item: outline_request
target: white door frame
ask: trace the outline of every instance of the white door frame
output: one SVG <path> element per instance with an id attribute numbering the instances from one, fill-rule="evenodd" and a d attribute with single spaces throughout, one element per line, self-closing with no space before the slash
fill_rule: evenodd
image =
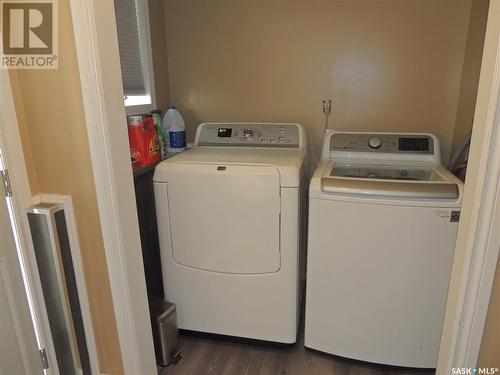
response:
<path id="1" fill-rule="evenodd" d="M 156 371 L 147 308 L 147 301 L 137 222 L 132 174 L 129 159 L 124 105 L 122 99 L 122 87 L 113 1 L 91 1 L 71 0 L 71 7 L 91 156 L 106 254 L 124 369 L 126 373 L 151 373 Z M 458 275 L 453 282 L 460 283 L 463 296 L 454 307 L 448 302 L 446 320 L 453 327 L 459 327 L 465 324 L 470 327 L 469 334 L 453 329 L 443 335 L 438 367 L 438 374 L 447 374 L 450 367 L 458 367 L 462 363 L 476 363 L 485 320 L 485 310 L 488 304 L 495 264 L 489 260 L 498 255 L 498 249 L 488 243 L 492 213 L 491 187 L 498 183 L 498 177 L 493 167 L 494 162 L 489 153 L 495 151 L 497 156 L 500 145 L 492 135 L 498 133 L 498 121 L 493 121 L 490 115 L 482 141 L 484 152 L 479 156 L 481 172 L 478 176 L 474 198 L 474 217 L 471 227 L 459 229 L 470 233 L 466 261 L 469 266 L 454 265 L 454 272 Z M 497 7 L 491 6 L 489 23 L 498 21 L 498 17 L 491 17 L 491 12 L 498 12 Z M 489 111 L 496 112 L 496 100 L 489 103 Z M 500 81 L 499 74 L 495 74 L 496 89 Z M 497 72 L 500 67 L 500 59 L 495 62 Z M 456 348 L 467 347 L 466 354 Z M 469 293 L 475 290 L 480 286 L 480 293 Z M 497 48 L 488 44 L 485 48 Z M 476 138 L 473 142 L 481 141 Z"/>
<path id="2" fill-rule="evenodd" d="M 123 366 L 126 374 L 156 374 L 157 372 L 148 304 L 131 165 L 122 84 L 114 6 L 113 0 L 99 1 L 70 0 L 86 122 L 101 225 Z"/>
<path id="3" fill-rule="evenodd" d="M 479 84 L 469 160 L 469 174 L 475 177 L 467 179 L 464 190 L 465 199 L 470 198 L 469 202 L 463 201 L 462 214 L 468 214 L 469 224 L 459 226 L 455 256 L 453 265 L 438 363 L 437 374 L 449 374 L 451 368 L 461 368 L 476 367 L 480 349 L 500 247 L 500 232 L 494 228 L 500 223 L 500 99 L 500 1 L 490 1 L 482 64 Z"/>
<path id="4" fill-rule="evenodd" d="M 22 258 L 25 268 L 29 292 L 33 302 L 32 307 L 35 323 L 38 329 L 40 344 L 47 351 L 49 366 L 48 373 L 56 375 L 59 373 L 46 307 L 41 284 L 32 240 L 26 210 L 33 205 L 30 187 L 20 135 L 8 71 L 0 69 L 0 142 L 3 146 L 2 154 L 8 170 L 13 193 L 14 213 L 18 226 L 18 233 L 21 242 Z"/>

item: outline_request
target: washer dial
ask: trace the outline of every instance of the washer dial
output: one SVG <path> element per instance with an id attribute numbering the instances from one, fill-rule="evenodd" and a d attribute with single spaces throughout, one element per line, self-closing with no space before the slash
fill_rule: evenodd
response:
<path id="1" fill-rule="evenodd" d="M 378 137 L 375 136 L 375 137 L 370 138 L 368 142 L 369 147 L 373 149 L 377 149 L 381 147 L 382 143 L 382 139 Z"/>

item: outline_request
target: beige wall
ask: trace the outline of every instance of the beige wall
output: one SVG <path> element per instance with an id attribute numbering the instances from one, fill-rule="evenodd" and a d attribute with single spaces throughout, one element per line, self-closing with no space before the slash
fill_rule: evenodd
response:
<path id="1" fill-rule="evenodd" d="M 33 195 L 40 194 L 40 189 L 35 162 L 30 139 L 29 130 L 27 127 L 26 114 L 24 110 L 23 97 L 20 84 L 19 85 L 18 71 L 16 70 L 10 72 L 9 76 L 11 83 L 11 87 L 15 104 L 16 112 L 23 149 L 28 177 L 29 177 L 30 190 Z"/>
<path id="2" fill-rule="evenodd" d="M 495 279 L 491 296 L 489 308 L 481 345 L 478 364 L 479 367 L 500 367 L 500 266 L 497 260 L 497 265 Z"/>
<path id="3" fill-rule="evenodd" d="M 89 151 L 79 79 L 69 5 L 68 0 L 59 0 L 59 69 L 51 71 L 18 71 L 11 74 L 15 101 L 32 192 L 36 194 L 40 192 L 71 195 L 74 203 L 85 274 L 100 363 L 102 372 L 110 374 L 123 373 L 116 326 L 107 271 Z"/>
<path id="4" fill-rule="evenodd" d="M 303 124 L 312 136 L 317 156 L 325 122 L 321 104 L 323 98 L 332 97 L 335 105 L 328 127 L 344 130 L 394 131 L 426 131 L 435 133 L 441 140 L 445 161 L 452 144 L 469 20 L 470 0 L 389 0 L 367 1 L 360 0 L 228 1 L 164 0 L 171 100 L 185 116 L 189 140 L 193 139 L 195 126 L 204 121 L 288 121 Z"/>
<path id="5" fill-rule="evenodd" d="M 163 0 L 148 0 L 151 37 L 152 54 L 156 101 L 156 107 L 164 111 L 170 106 L 169 84 L 167 55 L 164 13 Z"/>
<path id="6" fill-rule="evenodd" d="M 265 1 L 261 0 L 227 1 L 164 0 L 171 102 L 177 106 L 185 117 L 190 141 L 198 124 L 205 121 L 287 121 L 301 123 L 312 134 L 316 156 L 324 127 L 324 116 L 321 111 L 321 99 L 331 97 L 334 101 L 334 110 L 328 127 L 343 130 L 403 131 L 426 131 L 434 133 L 441 139 L 444 162 L 470 130 L 474 114 L 488 4 L 488 0 L 382 0 L 369 2 L 356 0 L 342 1 Z M 480 365 L 497 367 L 500 356 L 500 279 L 498 269 L 481 350 Z M 485 108 L 480 111 L 478 138 L 482 136 Z M 470 198 L 473 194 L 472 186 L 467 193 Z M 463 256 L 459 245 L 458 256 Z"/>
<path id="7" fill-rule="evenodd" d="M 465 53 L 463 69 L 455 128 L 453 136 L 452 149 L 455 150 L 460 146 L 467 134 L 472 129 L 477 92 L 482 56 L 484 39 L 489 5 L 489 0 L 472 0 L 466 48 Z"/>

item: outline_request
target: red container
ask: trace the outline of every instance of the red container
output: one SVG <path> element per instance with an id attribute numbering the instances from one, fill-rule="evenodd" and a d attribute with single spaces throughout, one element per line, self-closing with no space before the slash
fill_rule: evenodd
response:
<path id="1" fill-rule="evenodd" d="M 150 117 L 143 118 L 142 116 L 128 116 L 128 128 L 131 159 L 132 165 L 134 169 L 144 166 L 155 164 L 161 160 L 161 144 L 154 125 L 153 119 Z"/>
<path id="2" fill-rule="evenodd" d="M 130 150 L 132 166 L 135 169 L 140 167 L 144 165 L 145 160 L 144 149 L 144 140 L 143 127 L 142 116 L 129 116 L 128 119 L 128 129 Z"/>

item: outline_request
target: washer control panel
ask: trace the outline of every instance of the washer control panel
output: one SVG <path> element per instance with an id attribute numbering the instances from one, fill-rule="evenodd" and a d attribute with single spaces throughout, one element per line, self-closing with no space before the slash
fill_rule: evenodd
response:
<path id="1" fill-rule="evenodd" d="M 363 133 L 336 133 L 332 135 L 330 143 L 330 151 L 365 152 L 401 153 L 434 154 L 434 141 L 432 137 L 427 135 L 393 134 L 373 133 L 375 134 Z"/>
<path id="2" fill-rule="evenodd" d="M 275 124 L 253 123 L 206 123 L 200 125 L 197 131 L 195 146 L 217 146 L 240 147 L 267 147 L 290 148 L 297 148 L 302 147 L 300 133 L 302 130 L 297 124 Z"/>

